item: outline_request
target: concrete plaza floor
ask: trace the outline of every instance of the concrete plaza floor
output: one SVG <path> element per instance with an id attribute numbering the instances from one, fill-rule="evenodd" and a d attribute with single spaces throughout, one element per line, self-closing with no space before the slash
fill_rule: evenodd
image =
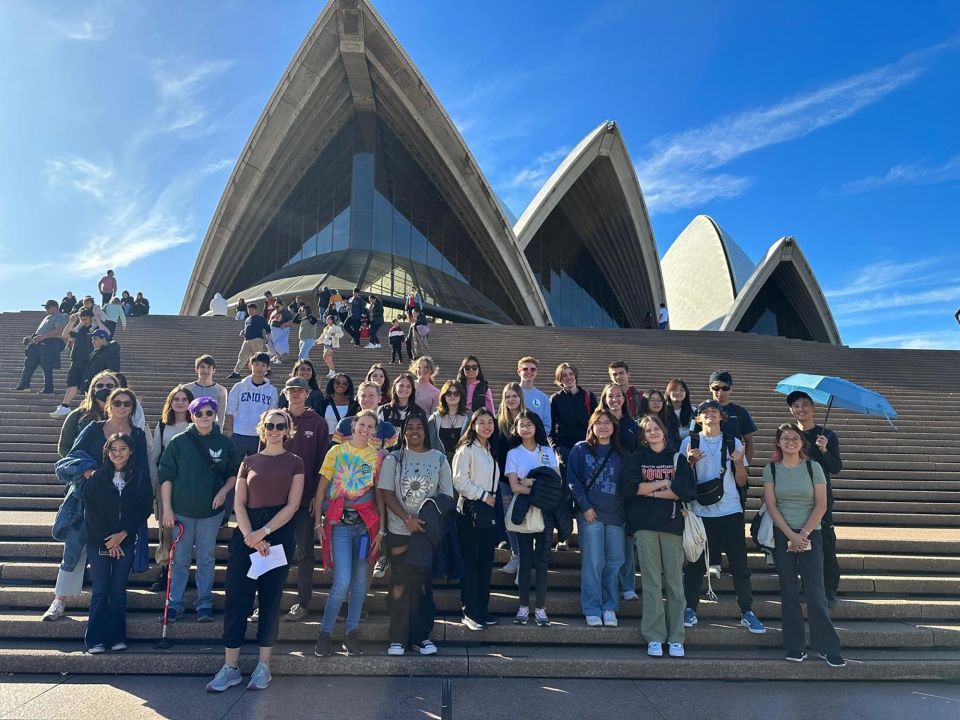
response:
<path id="1" fill-rule="evenodd" d="M 956 720 L 960 715 L 960 684 L 935 683 L 765 682 L 717 682 L 609 680 L 453 679 L 452 720 L 470 720 L 495 717 L 678 720 L 705 716 L 715 720 L 913 720 Z M 0 678 L 0 719 L 139 720 L 149 718 L 220 720 L 287 720 L 335 718 L 342 720 L 390 720 L 404 718 L 441 718 L 441 678 L 276 677 L 265 692 L 246 691 L 242 685 L 216 696 L 203 691 L 207 678 L 184 676 L 7 676 Z"/>

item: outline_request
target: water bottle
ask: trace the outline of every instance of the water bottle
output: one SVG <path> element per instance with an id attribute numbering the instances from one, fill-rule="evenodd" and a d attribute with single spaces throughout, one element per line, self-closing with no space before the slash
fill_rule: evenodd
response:
<path id="1" fill-rule="evenodd" d="M 365 532 L 359 537 L 358 546 L 358 560 L 367 560 L 369 556 L 370 544 L 369 534 Z"/>

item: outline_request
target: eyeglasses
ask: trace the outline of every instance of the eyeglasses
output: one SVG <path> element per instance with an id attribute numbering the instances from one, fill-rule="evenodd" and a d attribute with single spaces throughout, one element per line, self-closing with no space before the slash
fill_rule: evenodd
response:
<path id="1" fill-rule="evenodd" d="M 115 408 L 133 408 L 133 400 L 123 400 L 117 399 L 112 401 L 111 405 Z"/>
<path id="2" fill-rule="evenodd" d="M 215 411 L 209 410 L 200 410 L 194 413 L 193 412 L 194 417 L 198 417 L 202 418 L 207 417 L 212 417 L 216 415 Z"/>
<path id="3" fill-rule="evenodd" d="M 117 385 L 110 383 L 98 383 L 94 385 L 94 390 L 107 389 L 114 389 Z"/>
<path id="4" fill-rule="evenodd" d="M 523 373 L 535 373 L 537 372 L 537 368 L 535 367 L 524 367 L 519 370 Z"/>
<path id="5" fill-rule="evenodd" d="M 715 385 L 711 386 L 711 390 L 715 392 L 724 391 L 722 392 L 727 392 L 731 390 L 731 385 Z"/>
<path id="6" fill-rule="evenodd" d="M 277 423 L 267 422 L 263 424 L 266 431 L 285 431 L 288 427 L 287 423 L 283 422 Z"/>
<path id="7" fill-rule="evenodd" d="M 479 366 L 477 365 L 466 365 L 462 368 L 466 371 L 477 371 L 479 370 Z"/>

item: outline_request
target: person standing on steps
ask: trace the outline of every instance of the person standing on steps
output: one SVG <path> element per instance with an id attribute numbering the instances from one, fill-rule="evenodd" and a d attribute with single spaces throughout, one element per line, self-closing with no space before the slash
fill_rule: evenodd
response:
<path id="1" fill-rule="evenodd" d="M 389 403 L 392 384 L 391 384 L 387 370 L 381 363 L 374 363 L 370 368 L 363 380 L 375 382 L 381 390 L 381 399 L 379 404 L 384 404 Z"/>
<path id="2" fill-rule="evenodd" d="M 69 320 L 63 331 L 62 336 L 66 342 L 71 354 L 71 366 L 67 375 L 67 387 L 62 402 L 49 416 L 54 417 L 67 416 L 70 412 L 70 404 L 78 392 L 80 387 L 88 387 L 83 383 L 87 376 L 86 369 L 93 347 L 90 335 L 92 331 L 93 313 L 87 309 L 70 314 Z"/>
<path id="3" fill-rule="evenodd" d="M 590 415 L 586 439 L 575 444 L 568 455 L 567 484 L 578 510 L 577 524 L 580 535 L 581 561 L 581 608 L 588 626 L 593 627 L 603 626 L 614 627 L 618 625 L 617 611 L 619 604 L 618 578 L 624 562 L 624 515 L 622 485 L 624 453 L 619 441 L 618 420 L 610 410 L 599 408 Z"/>
<path id="4" fill-rule="evenodd" d="M 720 427 L 726 416 L 717 401 L 706 401 L 700 405 L 697 420 L 703 430 L 701 434 L 692 433 L 681 445 L 680 450 L 694 470 L 697 487 L 697 498 L 690 506 L 691 511 L 701 518 L 706 532 L 711 563 L 719 564 L 720 558 L 713 556 L 713 552 L 724 552 L 727 556 L 741 614 L 741 624 L 752 633 L 761 634 L 767 631 L 752 610 L 751 574 L 747 559 L 743 514 L 737 489 L 747 484 L 747 464 L 742 441 L 723 434 Z M 693 627 L 698 621 L 696 613 L 706 564 L 702 555 L 696 562 L 687 564 L 684 570 L 684 584 L 686 603 L 684 614 L 684 627 Z M 695 437 L 699 446 L 693 446 Z"/>
<path id="5" fill-rule="evenodd" d="M 320 342 L 322 346 L 322 357 L 328 369 L 328 378 L 334 378 L 337 374 L 334 361 L 334 352 L 340 348 L 340 341 L 344 333 L 340 325 L 337 324 L 335 316 L 328 314 L 325 318 L 325 326 L 320 335 Z"/>
<path id="6" fill-rule="evenodd" d="M 495 414 L 492 392 L 488 383 L 485 379 L 477 355 L 468 355 L 462 360 L 456 375 L 456 381 L 466 390 L 466 396 L 463 400 L 464 409 L 471 414 L 483 406 L 491 415 Z"/>
<path id="7" fill-rule="evenodd" d="M 44 386 L 40 394 L 51 395 L 55 392 L 53 382 L 53 370 L 60 367 L 60 354 L 65 346 L 62 335 L 67 323 L 67 317 L 59 312 L 59 304 L 51 299 L 44 304 L 46 314 L 33 335 L 23 338 L 25 353 L 23 368 L 19 382 L 12 390 L 17 391 L 29 390 L 33 374 L 38 366 L 43 370 Z"/>
<path id="8" fill-rule="evenodd" d="M 247 304 L 247 317 L 244 321 L 244 327 L 240 334 L 243 340 L 235 367 L 228 379 L 240 379 L 242 370 L 247 367 L 250 360 L 253 356 L 263 353 L 265 348 L 265 340 L 271 331 L 270 325 L 260 313 L 259 307 L 253 302 Z"/>
<path id="9" fill-rule="evenodd" d="M 318 331 L 318 319 L 312 313 L 311 307 L 305 304 L 299 307 L 293 321 L 298 327 L 299 348 L 298 351 L 298 360 L 308 360 L 310 351 L 316 343 Z"/>
<path id="10" fill-rule="evenodd" d="M 116 433 L 110 435 L 102 448 L 102 461 L 97 471 L 91 471 L 83 487 L 84 521 L 92 585 L 89 619 L 85 635 L 85 645 L 89 654 L 104 653 L 107 647 L 116 652 L 127 650 L 126 604 L 127 584 L 134 560 L 134 543 L 136 535 L 151 513 L 153 504 L 149 478 L 145 469 L 137 464 L 133 440 L 128 434 Z"/>
<path id="11" fill-rule="evenodd" d="M 216 367 L 216 361 L 212 355 L 204 354 L 195 359 L 195 372 L 197 376 L 197 380 L 183 385 L 183 387 L 191 392 L 194 398 L 209 397 L 215 401 L 217 406 L 217 420 L 222 430 L 224 424 L 228 394 L 227 389 L 215 381 Z"/>
<path id="12" fill-rule="evenodd" d="M 270 332 L 268 338 L 268 348 L 272 355 L 272 360 L 278 363 L 284 362 L 289 352 L 289 333 L 295 316 L 285 305 L 281 298 L 276 298 L 270 318 Z"/>
<path id="13" fill-rule="evenodd" d="M 367 310 L 369 314 L 370 330 L 370 340 L 367 347 L 373 349 L 381 349 L 378 333 L 384 322 L 384 306 L 381 300 L 377 297 L 369 294 Z"/>
<path id="14" fill-rule="evenodd" d="M 169 553 L 172 538 L 170 529 L 163 525 L 163 504 L 159 486 L 158 473 L 161 458 L 173 437 L 187 429 L 190 422 L 188 407 L 194 399 L 193 394 L 183 386 L 177 386 L 168 393 L 161 410 L 160 419 L 153 431 L 153 440 L 149 448 L 150 461 L 149 472 L 154 498 L 154 512 L 159 528 L 159 539 L 154 558 L 155 562 L 160 566 L 160 574 L 150 588 L 154 592 L 166 592 L 167 585 Z"/>
<path id="15" fill-rule="evenodd" d="M 319 470 L 330 444 L 328 426 L 323 417 L 305 404 L 311 387 L 302 377 L 291 377 L 286 381 L 283 391 L 288 403 L 288 410 L 294 425 L 294 436 L 284 444 L 287 450 L 301 458 L 304 463 L 304 489 L 298 510 L 293 519 L 296 549 L 296 556 L 290 559 L 297 563 L 297 588 L 298 600 L 282 618 L 286 621 L 302 620 L 309 614 L 312 597 L 313 579 L 315 564 L 315 537 L 314 526 L 316 522 L 315 496 L 319 480 Z"/>
<path id="16" fill-rule="evenodd" d="M 794 391 L 787 396 L 787 403 L 806 440 L 806 454 L 809 459 L 819 464 L 825 478 L 827 506 L 820 523 L 820 543 L 823 554 L 823 575 L 827 604 L 830 609 L 834 608 L 838 605 L 837 594 L 841 576 L 836 547 L 837 542 L 833 514 L 833 503 L 834 499 L 831 478 L 842 470 L 842 462 L 838 437 L 833 431 L 816 424 L 814 403 L 808 394 L 802 391 Z"/>
<path id="17" fill-rule="evenodd" d="M 775 557 L 782 603 L 783 646 L 787 651 L 785 660 L 800 663 L 806 658 L 805 630 L 797 576 L 802 580 L 805 606 L 810 628 L 810 647 L 832 667 L 842 667 L 846 664 L 841 654 L 840 641 L 830 618 L 823 582 L 823 557 L 820 521 L 827 509 L 827 482 L 819 463 L 806 458 L 807 443 L 803 433 L 795 425 L 783 424 L 777 429 L 774 450 L 769 464 L 763 469 L 763 499 L 774 525 Z"/>
<path id="18" fill-rule="evenodd" d="M 274 408 L 264 411 L 257 425 L 257 433 L 264 446 L 263 450 L 242 460 L 237 475 L 234 509 L 237 517 L 237 526 L 228 545 L 224 624 L 224 665 L 207 687 L 208 692 L 221 692 L 243 681 L 238 663 L 249 617 L 256 597 L 259 609 L 259 621 L 257 625 L 258 663 L 247 686 L 248 690 L 265 690 L 271 681 L 270 662 L 278 631 L 283 588 L 289 573 L 289 561 L 254 578 L 248 576 L 252 564 L 250 555 L 255 552 L 265 557 L 282 549 L 287 559 L 294 557 L 294 529 L 291 521 L 300 505 L 304 480 L 304 465 L 302 459 L 285 449 L 284 443 L 292 434 L 292 424 L 286 411 Z"/>
<path id="19" fill-rule="evenodd" d="M 375 414 L 382 403 L 380 385 L 372 380 L 366 380 L 357 387 L 356 394 L 356 402 L 346 409 L 351 413 L 339 421 L 332 436 L 332 443 L 341 444 L 348 441 L 351 436 L 355 414 L 363 410 L 372 410 Z M 374 436 L 368 442 L 378 450 L 394 447 L 399 443 L 399 429 L 389 422 L 385 421 L 379 421 Z"/>
<path id="20" fill-rule="evenodd" d="M 196 548 L 196 578 L 197 594 L 194 606 L 198 622 L 212 621 L 216 545 L 218 533 L 226 507 L 227 499 L 234 491 L 239 464 L 239 457 L 232 442 L 221 433 L 216 421 L 218 410 L 217 402 L 209 397 L 200 397 L 189 403 L 188 412 L 191 422 L 184 431 L 173 437 L 160 457 L 158 475 L 161 508 L 161 525 L 169 533 L 177 521 L 184 525 L 184 534 L 174 551 L 173 564 L 171 571 L 168 622 L 176 622 L 184 611 L 184 593 L 188 579 L 192 552 Z"/>
<path id="21" fill-rule="evenodd" d="M 311 361 L 307 360 L 298 360 L 294 364 L 290 372 L 289 378 L 298 377 L 302 379 L 307 383 L 308 389 L 308 394 L 305 404 L 319 414 L 323 414 L 323 408 L 324 394 L 320 389 L 317 381 L 315 368 Z M 278 407 L 285 408 L 289 405 L 286 395 L 281 392 L 278 403 Z"/>
<path id="22" fill-rule="evenodd" d="M 665 303 L 660 303 L 658 313 L 658 329 L 663 330 L 668 329 L 669 321 L 669 314 Z"/>
<path id="23" fill-rule="evenodd" d="M 440 391 L 433 382 L 438 371 L 431 357 L 424 355 L 411 364 L 408 370 L 416 379 L 416 388 L 415 399 L 417 404 L 423 409 L 427 416 L 433 413 L 438 407 Z"/>
<path id="24" fill-rule="evenodd" d="M 360 347 L 360 337 L 359 333 L 361 317 L 366 313 L 366 304 L 364 298 L 362 297 L 360 288 L 354 288 L 352 295 L 349 301 L 349 316 L 343 325 L 343 329 L 352 339 L 352 344 L 356 347 Z"/>
<path id="25" fill-rule="evenodd" d="M 277 407 L 278 399 L 276 388 L 272 386 L 266 375 L 270 362 L 269 356 L 265 353 L 259 353 L 250 358 L 251 375 L 243 379 L 232 387 L 228 394 L 227 408 L 223 429 L 224 435 L 231 439 L 241 459 L 258 451 L 261 438 L 257 430 L 262 413 L 269 409 Z"/>
<path id="26" fill-rule="evenodd" d="M 608 369 L 608 375 L 611 382 L 620 386 L 623 391 L 625 399 L 625 406 L 624 410 L 629 417 L 636 419 L 641 415 L 641 411 L 644 394 L 630 383 L 629 366 L 624 360 L 618 360 L 609 364 Z"/>
<path id="27" fill-rule="evenodd" d="M 67 291 L 65 295 L 62 299 L 59 308 L 60 314 L 69 316 L 76 311 L 78 303 L 77 300 L 72 291 Z"/>
<path id="28" fill-rule="evenodd" d="M 406 347 L 408 356 L 415 359 L 430 353 L 428 337 L 430 330 L 429 320 L 423 310 L 415 308 L 412 313 L 412 317 L 406 341 Z"/>
<path id="29" fill-rule="evenodd" d="M 496 496 L 500 473 L 498 465 L 491 451 L 490 441 L 495 431 L 495 416 L 483 406 L 473 412 L 453 459 L 453 485 L 459 494 L 457 524 L 464 565 L 464 574 L 460 584 L 460 603 L 463 610 L 462 622 L 470 631 L 482 631 L 490 624 L 496 624 L 496 619 L 489 612 L 490 587 L 497 533 L 495 513 Z"/>
<path id="30" fill-rule="evenodd" d="M 405 332 L 401 324 L 403 318 L 397 317 L 392 322 L 388 330 L 388 338 L 391 348 L 391 359 L 390 364 L 402 364 L 403 360 L 402 353 Z M 408 361 L 413 358 L 408 355 Z"/>
<path id="31" fill-rule="evenodd" d="M 114 297 L 110 302 L 105 304 L 103 308 L 105 324 L 112 340 L 115 335 L 118 323 L 119 322 L 124 330 L 127 326 L 126 315 L 123 310 L 121 303 L 120 298 Z"/>
<path id="32" fill-rule="evenodd" d="M 506 515 L 513 497 L 511 486 L 505 473 L 507 454 L 519 440 L 516 434 L 516 421 L 521 411 L 526 410 L 523 390 L 518 382 L 509 382 L 504 385 L 501 395 L 501 400 L 496 418 L 497 424 L 491 443 L 492 451 L 499 467 L 501 480 L 499 484 L 500 517 L 498 519 L 498 532 L 502 522 L 502 532 L 511 551 L 511 557 L 500 570 L 509 575 L 516 575 L 519 568 L 519 541 L 517 533 L 506 529 Z"/>
<path id="33" fill-rule="evenodd" d="M 625 513 L 628 526 L 634 533 L 635 544 L 644 584 L 641 632 L 648 645 L 648 656 L 661 657 L 666 642 L 670 657 L 684 657 L 684 621 L 685 599 L 683 573 L 684 554 L 682 537 L 684 522 L 680 501 L 692 501 L 696 495 L 693 476 L 685 456 L 674 452 L 667 442 L 667 428 L 658 417 L 648 416 L 641 419 L 640 426 L 642 437 L 640 450 L 628 458 L 624 472 Z M 666 609 L 663 600 L 664 588 L 666 592 Z"/>
<path id="34" fill-rule="evenodd" d="M 98 290 L 101 294 L 102 301 L 100 305 L 106 306 L 117 292 L 117 281 L 114 274 L 114 270 L 110 269 L 106 273 L 100 280 L 98 284 Z"/>
<path id="35" fill-rule="evenodd" d="M 679 448 L 680 443 L 689 436 L 694 414 L 688 387 L 684 380 L 677 378 L 671 378 L 668 382 L 665 389 L 665 396 L 667 400 L 667 410 L 666 414 L 667 420 L 668 436 L 674 447 Z"/>
<path id="36" fill-rule="evenodd" d="M 354 385 L 351 377 L 344 373 L 339 373 L 328 380 L 321 414 L 326 420 L 330 436 L 334 437 L 339 423 L 344 418 L 355 415 L 360 409 L 354 396 Z"/>
<path id="37" fill-rule="evenodd" d="M 535 387 L 535 382 L 538 372 L 538 360 L 531 356 L 525 356 L 518 360 L 517 369 L 523 394 L 524 406 L 533 411 L 540 417 L 545 429 L 551 428 L 552 422 L 549 397 L 542 391 Z"/>
<path id="38" fill-rule="evenodd" d="M 121 349 L 118 342 L 110 340 L 108 332 L 104 330 L 98 329 L 89 334 L 93 349 L 86 365 L 85 372 L 84 384 L 88 384 L 89 378 L 105 370 L 120 371 L 121 367 Z"/>

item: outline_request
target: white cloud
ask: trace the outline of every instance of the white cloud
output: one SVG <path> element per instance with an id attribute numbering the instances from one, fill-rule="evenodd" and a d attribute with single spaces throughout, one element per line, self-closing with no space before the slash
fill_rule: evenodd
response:
<path id="1" fill-rule="evenodd" d="M 200 125 L 208 118 L 208 109 L 199 101 L 199 96 L 211 81 L 226 72 L 236 63 L 232 60 L 221 59 L 204 61 L 191 67 L 184 68 L 182 63 L 171 61 L 158 61 L 153 64 L 153 75 L 159 97 L 159 103 L 151 129 L 160 132 L 181 132 Z"/>
<path id="2" fill-rule="evenodd" d="M 953 284 L 915 292 L 885 292 L 863 297 L 857 299 L 833 304 L 833 312 L 837 315 L 853 315 L 861 313 L 875 313 L 892 308 L 899 308 L 926 305 L 936 303 L 944 303 L 944 311 L 948 308 L 947 303 L 955 302 L 960 295 L 960 284 Z M 882 322 L 882 316 L 877 316 L 878 321 Z"/>
<path id="3" fill-rule="evenodd" d="M 538 190 L 559 165 L 559 164 L 571 151 L 570 146 L 562 146 L 538 155 L 530 165 L 516 172 L 506 184 L 507 188 L 514 189 L 523 188 L 531 190 Z"/>
<path id="4" fill-rule="evenodd" d="M 951 181 L 960 179 L 960 155 L 955 155 L 941 164 L 931 165 L 921 162 L 899 164 L 892 167 L 885 173 L 864 178 L 846 183 L 841 187 L 842 191 L 848 194 L 856 194 L 890 186 L 903 185 L 928 185 Z"/>
<path id="5" fill-rule="evenodd" d="M 69 19 L 59 19 L 50 23 L 53 28 L 64 38 L 75 41 L 88 42 L 99 42 L 105 40 L 111 36 L 114 25 L 114 21 L 101 6 L 94 5 L 80 17 Z"/>
<path id="6" fill-rule="evenodd" d="M 234 159 L 226 158 L 221 158 L 220 160 L 214 161 L 207 164 L 198 172 L 203 175 L 210 175 L 218 173 L 224 169 L 232 167 L 235 163 Z"/>
<path id="7" fill-rule="evenodd" d="M 885 261 L 868 264 L 858 271 L 853 280 L 841 287 L 824 291 L 826 296 L 832 299 L 860 295 L 887 290 L 893 287 L 923 283 L 929 283 L 930 277 L 928 270 L 943 263 L 944 258 L 932 257 L 909 262 Z"/>
<path id="8" fill-rule="evenodd" d="M 648 204 L 657 212 L 669 212 L 740 194 L 750 186 L 751 179 L 714 172 L 746 154 L 762 148 L 799 139 L 819 129 L 841 121 L 874 104 L 922 75 L 933 56 L 947 48 L 959 44 L 959 39 L 907 55 L 891 64 L 834 82 L 814 90 L 781 100 L 773 104 L 722 117 L 707 125 L 655 140 L 650 145 L 648 156 L 637 163 L 637 172 Z"/>
<path id="9" fill-rule="evenodd" d="M 960 350 L 960 328 L 952 330 L 937 330 L 933 331 L 875 336 L 865 338 L 855 345 L 862 347 L 883 347 L 901 349 L 925 349 Z"/>
<path id="10" fill-rule="evenodd" d="M 64 160 L 51 160 L 46 162 L 45 172 L 49 185 L 54 188 L 67 185 L 79 191 L 90 195 L 99 200 L 103 199 L 107 187 L 114 174 L 112 169 L 80 157 L 71 157 Z"/>

